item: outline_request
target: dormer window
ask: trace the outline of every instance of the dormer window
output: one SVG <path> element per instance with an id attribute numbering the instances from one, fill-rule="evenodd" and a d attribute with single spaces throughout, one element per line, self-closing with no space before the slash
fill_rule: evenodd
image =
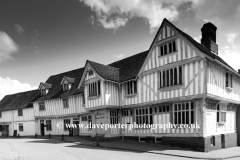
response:
<path id="1" fill-rule="evenodd" d="M 64 76 L 61 82 L 61 84 L 63 87 L 63 91 L 65 91 L 70 90 L 75 81 L 75 78 L 72 78 Z"/>
<path id="2" fill-rule="evenodd" d="M 52 87 L 52 85 L 47 83 L 40 83 L 39 89 L 41 92 L 41 94 L 42 96 L 47 94 Z"/>
<path id="3" fill-rule="evenodd" d="M 41 95 L 46 95 L 47 93 L 46 94 L 46 89 L 41 89 Z"/>
<path id="4" fill-rule="evenodd" d="M 66 91 L 70 89 L 69 86 L 69 84 L 63 84 L 63 91 Z"/>

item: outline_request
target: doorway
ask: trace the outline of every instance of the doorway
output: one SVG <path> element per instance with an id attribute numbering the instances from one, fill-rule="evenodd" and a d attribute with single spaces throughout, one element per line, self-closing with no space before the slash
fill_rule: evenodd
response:
<path id="1" fill-rule="evenodd" d="M 102 124 L 104 124 L 104 116 L 96 116 L 96 135 L 104 135 L 104 128 L 101 127 Z"/>
<path id="2" fill-rule="evenodd" d="M 79 134 L 79 118 L 73 118 L 73 125 L 74 123 L 73 134 L 74 136 L 78 136 Z"/>
<path id="3" fill-rule="evenodd" d="M 44 120 L 40 120 L 40 132 L 41 136 L 44 136 L 45 134 L 44 124 Z"/>

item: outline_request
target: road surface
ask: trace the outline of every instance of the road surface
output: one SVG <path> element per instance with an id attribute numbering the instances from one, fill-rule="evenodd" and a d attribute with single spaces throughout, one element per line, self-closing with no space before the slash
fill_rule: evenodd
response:
<path id="1" fill-rule="evenodd" d="M 59 160 L 158 160 L 162 159 L 167 160 L 191 160 L 183 157 L 177 157 L 158 154 L 147 153 L 137 152 L 118 150 L 114 150 L 95 147 L 91 147 L 70 143 L 62 142 L 57 140 L 41 139 L 26 139 L 28 138 L 13 139 L 9 138 L 3 139 L 0 138 L 0 160 Z"/>

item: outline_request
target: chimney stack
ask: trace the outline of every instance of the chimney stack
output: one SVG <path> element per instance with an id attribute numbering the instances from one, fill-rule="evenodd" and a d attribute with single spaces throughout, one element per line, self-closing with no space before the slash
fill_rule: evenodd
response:
<path id="1" fill-rule="evenodd" d="M 238 69 L 238 74 L 240 74 L 240 69 Z"/>
<path id="2" fill-rule="evenodd" d="M 205 24 L 204 24 L 202 28 L 201 27 L 202 35 L 201 44 L 202 44 L 209 50 L 215 53 L 216 54 L 218 54 L 218 45 L 216 43 L 216 33 L 217 27 L 210 22 L 209 22 Z"/>

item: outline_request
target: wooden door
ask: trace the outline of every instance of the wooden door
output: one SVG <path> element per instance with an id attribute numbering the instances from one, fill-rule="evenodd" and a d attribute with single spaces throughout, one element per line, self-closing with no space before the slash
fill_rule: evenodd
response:
<path id="1" fill-rule="evenodd" d="M 79 121 L 73 121 L 73 124 L 76 124 L 76 127 L 73 128 L 73 135 L 76 136 L 74 135 L 78 136 L 79 134 Z"/>
<path id="2" fill-rule="evenodd" d="M 44 127 L 44 123 L 40 123 L 40 128 L 41 136 L 44 136 L 45 134 Z"/>
<path id="3" fill-rule="evenodd" d="M 96 134 L 99 135 L 104 135 L 104 128 L 101 127 L 102 124 L 104 124 L 104 117 L 96 117 Z"/>

